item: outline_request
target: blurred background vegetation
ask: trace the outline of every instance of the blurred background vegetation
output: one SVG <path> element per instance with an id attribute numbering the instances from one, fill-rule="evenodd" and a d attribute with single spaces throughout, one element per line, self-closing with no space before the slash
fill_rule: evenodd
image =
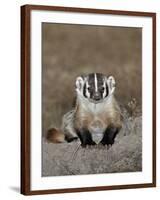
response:
<path id="1" fill-rule="evenodd" d="M 76 25 L 44 23 L 42 25 L 42 103 L 42 115 L 43 133 L 45 133 L 51 125 L 56 127 L 60 127 L 63 114 L 70 110 L 73 104 L 73 100 L 75 96 L 74 87 L 74 83 L 77 76 L 84 74 L 95 72 L 103 73 L 108 76 L 113 75 L 116 80 L 116 97 L 120 102 L 123 105 L 127 107 L 128 102 L 133 98 L 135 98 L 139 106 L 141 106 L 141 94 L 142 90 L 141 86 L 142 76 L 142 28 L 113 27 L 103 26 Z"/>

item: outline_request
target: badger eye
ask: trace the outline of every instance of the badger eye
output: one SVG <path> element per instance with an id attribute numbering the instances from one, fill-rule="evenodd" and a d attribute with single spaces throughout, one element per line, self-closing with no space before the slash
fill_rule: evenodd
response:
<path id="1" fill-rule="evenodd" d="M 102 86 L 101 91 L 104 92 L 104 87 L 103 88 Z"/>
<path id="2" fill-rule="evenodd" d="M 89 92 L 91 91 L 91 87 L 89 87 L 87 88 Z"/>

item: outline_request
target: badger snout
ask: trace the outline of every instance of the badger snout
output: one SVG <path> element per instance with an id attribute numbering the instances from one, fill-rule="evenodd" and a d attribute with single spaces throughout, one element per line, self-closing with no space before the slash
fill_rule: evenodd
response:
<path id="1" fill-rule="evenodd" d="M 93 100 L 98 101 L 101 99 L 101 94 L 99 93 L 95 93 L 93 96 Z"/>

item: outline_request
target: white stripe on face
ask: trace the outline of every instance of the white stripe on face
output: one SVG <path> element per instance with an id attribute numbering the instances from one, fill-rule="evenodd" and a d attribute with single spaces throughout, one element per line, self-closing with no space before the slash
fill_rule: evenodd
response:
<path id="1" fill-rule="evenodd" d="M 103 81 L 103 88 L 104 86 L 103 98 L 106 96 L 106 84 L 104 80 Z"/>
<path id="2" fill-rule="evenodd" d="M 95 72 L 94 76 L 95 82 L 95 92 L 99 91 L 98 90 L 98 85 L 97 76 Z"/>
<path id="3" fill-rule="evenodd" d="M 89 99 L 90 97 L 90 92 L 89 94 L 88 89 L 89 85 L 87 80 L 86 85 L 86 89 L 85 93 L 86 91 L 86 95 Z"/>

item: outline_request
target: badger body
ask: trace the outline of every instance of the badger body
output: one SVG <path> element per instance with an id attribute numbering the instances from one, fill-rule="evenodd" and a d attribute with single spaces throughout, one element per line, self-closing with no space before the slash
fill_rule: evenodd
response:
<path id="1" fill-rule="evenodd" d="M 114 96 L 115 84 L 115 79 L 111 76 L 107 78 L 105 75 L 97 73 L 93 73 L 86 76 L 77 77 L 76 82 L 76 103 L 75 108 L 67 113 L 63 116 L 62 125 L 60 135 L 63 131 L 65 137 L 63 138 L 67 141 L 70 142 L 76 139 L 80 139 L 82 146 L 90 145 L 94 145 L 100 143 L 104 145 L 112 145 L 117 134 L 121 128 L 122 122 L 121 117 L 121 113 L 120 108 Z M 49 131 L 54 133 L 52 135 L 52 141 L 57 141 L 58 133 L 55 134 L 55 128 L 54 131 Z"/>

